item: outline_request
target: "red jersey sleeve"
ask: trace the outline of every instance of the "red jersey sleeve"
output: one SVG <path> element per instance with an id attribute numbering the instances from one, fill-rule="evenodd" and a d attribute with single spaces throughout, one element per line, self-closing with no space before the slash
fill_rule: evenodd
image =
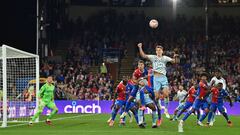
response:
<path id="1" fill-rule="evenodd" d="M 141 72 L 137 69 L 136 69 L 133 74 L 133 78 L 135 79 L 139 79 L 141 76 Z"/>
<path id="2" fill-rule="evenodd" d="M 119 88 L 119 85 L 118 85 L 115 90 L 115 93 L 117 93 Z"/>
<path id="3" fill-rule="evenodd" d="M 205 86 L 207 85 L 202 82 L 200 82 L 199 85 L 201 87 L 207 87 Z"/>

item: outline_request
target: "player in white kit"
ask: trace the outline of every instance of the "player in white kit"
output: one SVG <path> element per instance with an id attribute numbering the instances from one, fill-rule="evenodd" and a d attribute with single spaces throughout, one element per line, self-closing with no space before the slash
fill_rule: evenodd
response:
<path id="1" fill-rule="evenodd" d="M 174 121 L 178 119 L 176 117 L 179 110 L 180 112 L 183 108 L 185 104 L 185 99 L 187 98 L 185 98 L 187 94 L 188 94 L 186 90 L 183 89 L 185 88 L 181 85 L 180 85 L 177 93 L 177 97 L 176 98 L 178 99 L 179 103 L 178 107 L 175 109 L 173 117 L 174 118 L 170 119 Z"/>
<path id="2" fill-rule="evenodd" d="M 166 70 L 166 64 L 169 62 L 173 63 L 177 63 L 178 61 L 177 59 L 178 55 L 176 54 L 174 54 L 173 58 L 163 55 L 163 48 L 161 45 L 157 45 L 155 49 L 156 53 L 156 55 L 149 55 L 145 54 L 142 48 L 142 43 L 139 43 L 138 46 L 140 54 L 140 56 L 149 60 L 152 62 L 153 68 L 154 77 L 153 82 L 154 90 L 157 102 L 159 99 L 161 94 L 163 94 L 163 97 L 166 99 L 164 100 L 165 106 L 165 113 L 167 118 L 170 118 L 170 116 L 167 109 L 168 108 L 169 96 L 169 91 L 168 80 L 166 76 L 167 71 Z"/>
<path id="3" fill-rule="evenodd" d="M 222 77 L 222 73 L 221 69 L 217 69 L 215 72 L 215 76 L 213 77 L 212 78 L 209 84 L 209 86 L 215 86 L 220 83 L 224 84 L 223 85 L 223 89 L 226 90 L 226 80 Z M 209 123 L 210 127 L 211 125 L 212 127 L 215 120 L 215 114 L 213 114 L 211 122 Z"/>

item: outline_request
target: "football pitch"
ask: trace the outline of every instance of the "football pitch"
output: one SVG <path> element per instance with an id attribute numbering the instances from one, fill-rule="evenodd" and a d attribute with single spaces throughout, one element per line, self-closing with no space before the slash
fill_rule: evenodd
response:
<path id="1" fill-rule="evenodd" d="M 161 135 L 159 134 L 166 135 L 179 135 L 177 134 L 186 135 L 240 135 L 240 117 L 229 116 L 233 123 L 233 127 L 227 127 L 226 122 L 222 116 L 217 116 L 216 121 L 213 127 L 201 127 L 196 125 L 196 117 L 192 116 L 185 122 L 184 127 L 184 133 L 178 133 L 177 128 L 178 122 L 174 122 L 170 121 L 164 117 L 163 122 L 161 126 L 155 129 L 151 129 L 151 119 L 150 115 L 147 115 L 146 118 L 147 125 L 146 129 L 139 129 L 134 120 L 133 123 L 129 123 L 129 119 L 127 119 L 126 126 L 121 126 L 118 124 L 119 120 L 117 119 L 113 127 L 109 127 L 106 121 L 107 121 L 110 115 L 104 114 L 63 114 L 61 115 L 57 115 L 54 117 L 53 124 L 50 126 L 44 123 L 44 116 L 42 116 L 39 123 L 35 123 L 33 126 L 29 126 L 26 124 L 16 126 L 11 124 L 6 128 L 0 128 L 0 135 Z"/>

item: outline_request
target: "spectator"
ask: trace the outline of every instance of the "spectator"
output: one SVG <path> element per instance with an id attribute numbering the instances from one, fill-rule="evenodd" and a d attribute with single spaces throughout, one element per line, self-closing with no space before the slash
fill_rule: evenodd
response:
<path id="1" fill-rule="evenodd" d="M 107 72 L 108 74 L 107 68 L 105 64 L 106 63 L 102 63 L 102 65 L 100 67 L 100 73 L 105 76 L 106 76 Z"/>

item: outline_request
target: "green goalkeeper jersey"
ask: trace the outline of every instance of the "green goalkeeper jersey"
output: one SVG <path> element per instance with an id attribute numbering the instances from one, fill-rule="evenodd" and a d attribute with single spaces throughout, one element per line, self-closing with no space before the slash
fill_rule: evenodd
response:
<path id="1" fill-rule="evenodd" d="M 43 100 L 41 101 L 48 102 L 55 100 L 54 99 L 54 92 L 55 86 L 53 84 L 49 84 L 47 83 L 43 85 L 40 90 L 39 95 L 39 97 Z"/>

